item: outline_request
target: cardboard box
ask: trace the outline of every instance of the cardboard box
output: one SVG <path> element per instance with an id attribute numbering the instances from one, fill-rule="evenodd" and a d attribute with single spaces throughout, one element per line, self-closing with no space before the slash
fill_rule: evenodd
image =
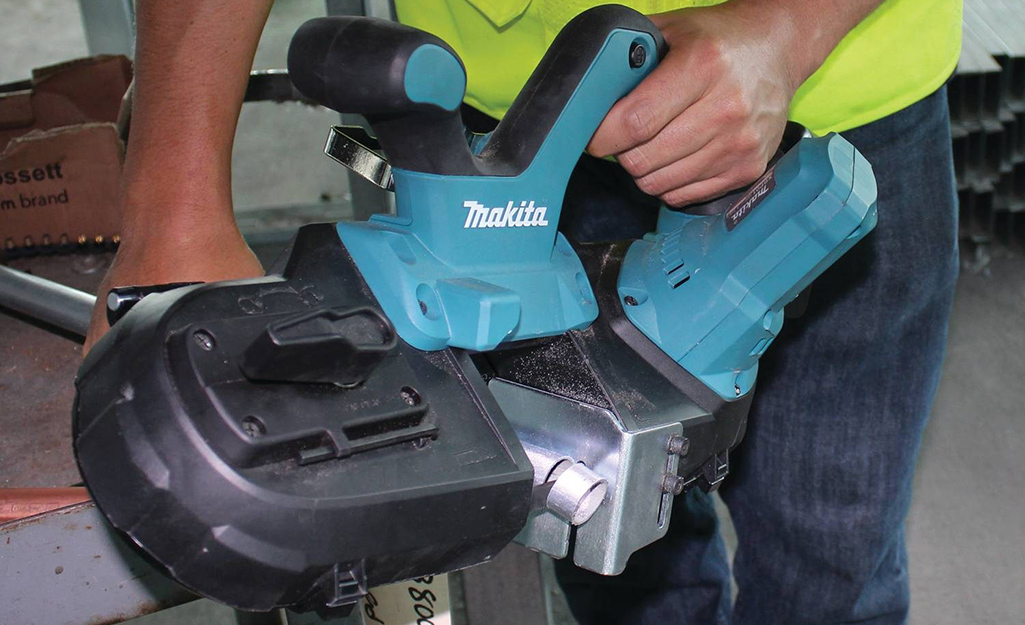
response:
<path id="1" fill-rule="evenodd" d="M 0 241 L 7 253 L 27 249 L 45 249 L 57 245 L 87 246 L 116 240 L 120 225 L 119 188 L 124 149 L 116 123 L 122 98 L 131 80 L 131 65 L 124 56 L 97 56 L 34 70 L 31 81 L 0 86 L 0 146 L 5 146 L 0 155 Z"/>

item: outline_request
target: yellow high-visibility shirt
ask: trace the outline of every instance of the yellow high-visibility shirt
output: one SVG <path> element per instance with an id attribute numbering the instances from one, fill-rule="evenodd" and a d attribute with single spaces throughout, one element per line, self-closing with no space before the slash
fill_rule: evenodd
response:
<path id="1" fill-rule="evenodd" d="M 790 117 L 819 135 L 832 131 L 841 131 L 872 122 L 913 104 L 939 88 L 954 71 L 961 49 L 962 0 L 887 0 L 843 39 L 819 70 L 799 89 L 792 102 Z M 501 118 L 558 32 L 575 15 L 591 7 L 609 3 L 601 0 L 394 0 L 399 20 L 437 35 L 451 45 L 463 59 L 468 75 L 466 102 L 493 117 Z M 648 15 L 683 7 L 717 4 L 724 0 L 629 0 L 618 2 Z"/>

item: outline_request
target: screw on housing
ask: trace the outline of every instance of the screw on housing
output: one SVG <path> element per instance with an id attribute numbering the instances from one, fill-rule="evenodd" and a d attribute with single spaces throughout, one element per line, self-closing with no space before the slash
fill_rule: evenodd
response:
<path id="1" fill-rule="evenodd" d="M 635 42 L 631 46 L 629 53 L 629 60 L 631 68 L 639 68 L 645 64 L 647 53 L 645 47 L 640 43 Z"/>

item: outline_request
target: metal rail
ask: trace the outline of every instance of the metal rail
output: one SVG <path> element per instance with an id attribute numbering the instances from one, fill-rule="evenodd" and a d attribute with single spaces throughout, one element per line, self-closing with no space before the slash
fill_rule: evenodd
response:
<path id="1" fill-rule="evenodd" d="M 0 266 L 0 306 L 20 313 L 32 318 L 84 337 L 88 329 L 91 315 L 96 300 L 95 296 L 61 284 L 4 266 Z"/>
<path id="2" fill-rule="evenodd" d="M 0 622 L 27 625 L 82 625 L 86 623 L 115 623 L 193 600 L 198 598 L 152 566 L 123 540 L 107 523 L 94 504 L 90 502 L 0 525 Z"/>

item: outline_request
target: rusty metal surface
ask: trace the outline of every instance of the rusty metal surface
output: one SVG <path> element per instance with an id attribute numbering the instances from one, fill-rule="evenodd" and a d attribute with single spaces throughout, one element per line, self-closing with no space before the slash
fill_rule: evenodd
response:
<path id="1" fill-rule="evenodd" d="M 74 395 L 73 383 L 81 358 L 79 340 L 66 333 L 57 334 L 16 314 L 0 309 L 0 432 L 0 488 L 70 486 L 81 482 L 71 449 L 70 413 Z M 43 256 L 13 260 L 7 265 L 94 294 L 112 255 L 108 254 L 93 256 L 79 255 Z"/>
<path id="2" fill-rule="evenodd" d="M 67 488 L 26 488 L 0 489 L 0 524 L 6 523 L 72 505 L 88 501 L 90 498 L 85 488 L 79 487 Z"/>
<path id="3" fill-rule="evenodd" d="M 148 563 L 112 529 L 92 503 L 85 503 L 0 525 L 0 610 L 0 623 L 24 625 L 97 625 L 117 623 L 193 600 L 195 596 Z"/>

